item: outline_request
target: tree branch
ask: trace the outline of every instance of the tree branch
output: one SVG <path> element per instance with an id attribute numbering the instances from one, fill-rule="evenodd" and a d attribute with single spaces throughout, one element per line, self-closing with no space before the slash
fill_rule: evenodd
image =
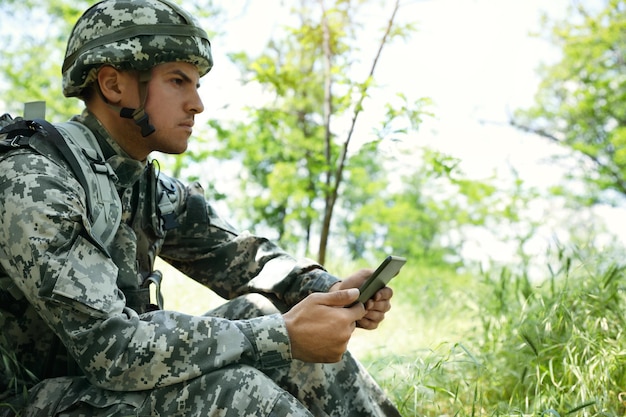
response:
<path id="1" fill-rule="evenodd" d="M 331 176 L 327 175 L 327 185 L 326 204 L 318 254 L 318 261 L 323 264 L 325 260 L 325 255 L 333 211 L 338 197 L 339 189 L 343 179 L 343 175 L 349 147 L 358 117 L 362 110 L 363 103 L 367 95 L 368 84 L 372 78 L 383 49 L 391 32 L 399 6 L 400 0 L 396 0 L 393 11 L 367 77 L 361 88 L 361 94 L 354 108 L 354 112 L 346 140 L 343 144 L 334 177 L 334 183 L 331 188 Z M 332 136 L 330 131 L 331 103 L 331 66 L 332 52 L 330 48 L 330 36 L 324 8 L 323 0 L 319 0 L 323 13 L 322 21 L 324 57 L 325 61 L 325 92 L 324 115 L 326 150 L 326 159 L 330 174 L 331 164 L 330 153 Z"/>

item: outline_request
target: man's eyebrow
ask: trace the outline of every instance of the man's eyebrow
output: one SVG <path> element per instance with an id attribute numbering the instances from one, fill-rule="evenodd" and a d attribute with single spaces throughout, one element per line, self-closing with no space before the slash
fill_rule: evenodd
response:
<path id="1" fill-rule="evenodd" d="M 175 69 L 171 71 L 171 73 L 176 74 L 180 76 L 187 82 L 193 83 L 193 82 L 192 78 L 188 76 L 185 72 L 179 69 Z M 198 88 L 200 87 L 200 83 L 199 82 L 195 84 L 196 88 Z"/>

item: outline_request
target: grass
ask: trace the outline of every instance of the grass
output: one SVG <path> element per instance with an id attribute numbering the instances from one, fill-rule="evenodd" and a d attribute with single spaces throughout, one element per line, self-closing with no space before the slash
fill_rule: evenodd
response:
<path id="1" fill-rule="evenodd" d="M 460 335 L 448 335 L 448 341 L 428 350 L 416 351 L 414 356 L 394 355 L 366 358 L 372 372 L 393 397 L 405 416 L 426 415 L 490 416 L 494 415 L 609 416 L 623 416 L 626 380 L 626 343 L 623 332 L 625 299 L 623 292 L 624 269 L 616 266 L 589 265 L 582 262 L 577 267 L 560 273 L 541 283 L 531 283 L 524 275 L 516 276 L 504 270 L 484 276 L 464 292 L 469 305 L 476 303 L 477 309 L 469 319 L 472 324 L 462 327 Z M 468 321 L 468 316 L 463 316 L 462 322 Z M 449 316 L 452 321 L 459 317 Z"/>

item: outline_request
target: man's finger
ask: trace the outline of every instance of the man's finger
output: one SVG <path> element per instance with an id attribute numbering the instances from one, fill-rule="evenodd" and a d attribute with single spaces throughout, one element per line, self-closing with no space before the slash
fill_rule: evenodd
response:
<path id="1" fill-rule="evenodd" d="M 357 300 L 360 293 L 357 288 L 348 288 L 350 289 L 341 290 L 323 294 L 322 304 L 329 306 L 338 306 L 342 307 L 352 303 Z"/>

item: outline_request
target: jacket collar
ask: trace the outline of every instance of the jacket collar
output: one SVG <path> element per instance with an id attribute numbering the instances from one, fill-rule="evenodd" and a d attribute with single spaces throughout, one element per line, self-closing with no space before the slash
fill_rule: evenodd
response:
<path id="1" fill-rule="evenodd" d="M 86 126 L 93 132 L 101 147 L 104 158 L 111 167 L 117 176 L 116 186 L 124 188 L 131 187 L 141 176 L 144 172 L 147 165 L 147 160 L 139 161 L 129 156 L 110 135 L 106 129 L 94 115 L 86 109 L 80 116 L 76 116 L 74 119 L 82 123 Z"/>

